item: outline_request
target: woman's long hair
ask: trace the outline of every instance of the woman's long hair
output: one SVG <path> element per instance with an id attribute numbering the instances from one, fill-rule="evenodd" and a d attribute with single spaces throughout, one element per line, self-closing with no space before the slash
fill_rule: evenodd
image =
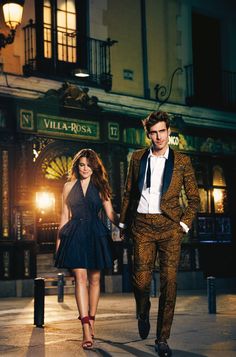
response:
<path id="1" fill-rule="evenodd" d="M 79 171 L 78 164 L 79 166 L 79 161 L 83 156 L 87 159 L 90 166 L 93 172 L 91 179 L 93 183 L 100 193 L 103 200 L 108 200 L 111 196 L 111 189 L 108 180 L 108 176 L 105 168 L 101 160 L 95 151 L 91 149 L 82 149 L 75 155 L 72 161 L 72 165 L 69 174 L 69 180 L 73 177 L 79 179 Z"/>

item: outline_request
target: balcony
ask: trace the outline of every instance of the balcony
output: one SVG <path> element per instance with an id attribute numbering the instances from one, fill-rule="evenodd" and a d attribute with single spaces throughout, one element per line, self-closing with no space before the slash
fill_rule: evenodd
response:
<path id="1" fill-rule="evenodd" d="M 29 24 L 24 27 L 24 39 L 25 61 L 23 68 L 24 75 L 45 76 L 51 78 L 60 77 L 58 78 L 74 79 L 73 71 L 78 68 L 86 69 L 89 75 L 90 76 L 82 81 L 89 86 L 93 86 L 102 88 L 106 91 L 110 91 L 112 87 L 111 60 L 110 55 L 110 48 L 118 41 L 113 41 L 108 38 L 106 41 L 104 41 L 88 37 L 79 39 L 76 33 L 72 34 L 60 33 L 58 31 L 58 37 L 64 40 L 59 44 L 63 50 L 61 56 L 60 60 L 54 58 L 59 57 L 58 52 L 58 47 L 46 39 L 44 43 L 38 39 L 36 26 L 31 19 Z M 79 47 L 78 61 L 74 60 L 77 47 Z M 46 35 L 49 39 L 51 35 L 47 33 Z M 72 51 L 70 55 L 68 55 L 68 51 Z M 46 56 L 43 55 L 47 52 Z"/>
<path id="2" fill-rule="evenodd" d="M 186 104 L 190 106 L 200 106 L 207 107 L 215 109 L 231 111 L 236 111 L 236 72 L 226 71 L 220 71 L 215 75 L 211 75 L 211 71 L 202 75 L 193 65 L 185 66 L 186 88 Z"/>

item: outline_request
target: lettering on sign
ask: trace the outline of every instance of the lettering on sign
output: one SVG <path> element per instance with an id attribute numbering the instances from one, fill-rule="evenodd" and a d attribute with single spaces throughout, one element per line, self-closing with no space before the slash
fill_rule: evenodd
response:
<path id="1" fill-rule="evenodd" d="M 38 132 L 45 133 L 62 136 L 71 136 L 79 138 L 99 139 L 99 123 L 90 121 L 84 121 L 66 118 L 59 118 L 52 116 L 47 116 L 43 114 L 37 114 L 37 124 Z"/>
<path id="2" fill-rule="evenodd" d="M 120 136 L 119 124 L 114 122 L 109 122 L 108 125 L 108 138 L 111 140 L 119 140 Z"/>
<path id="3" fill-rule="evenodd" d="M 174 134 L 174 133 L 170 135 L 169 140 L 169 145 L 171 145 L 177 147 L 179 146 L 179 138 L 178 134 Z"/>
<path id="4" fill-rule="evenodd" d="M 26 130 L 30 130 L 31 132 L 34 128 L 34 124 L 33 111 L 29 110 L 21 109 L 20 112 L 20 128 Z"/>

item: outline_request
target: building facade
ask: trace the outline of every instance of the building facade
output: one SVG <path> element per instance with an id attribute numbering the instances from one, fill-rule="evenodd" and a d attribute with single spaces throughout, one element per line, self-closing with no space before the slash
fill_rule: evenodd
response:
<path id="1" fill-rule="evenodd" d="M 205 277 L 211 275 L 224 278 L 235 277 L 236 229 L 235 223 L 236 195 L 236 45 L 234 39 L 236 32 L 236 7 L 233 1 L 126 0 L 77 1 L 71 0 L 25 0 L 22 21 L 16 31 L 14 43 L 1 45 L 0 108 L 0 163 L 1 167 L 0 216 L 0 282 L 8 287 L 9 295 L 17 291 L 17 280 L 24 284 L 38 276 L 37 261 L 44 253 L 53 255 L 60 216 L 61 192 L 73 155 L 83 147 L 90 147 L 99 153 L 108 171 L 113 193 L 114 208 L 119 211 L 131 151 L 149 145 L 140 121 L 151 112 L 160 108 L 171 115 L 171 129 L 170 146 L 189 155 L 195 168 L 201 201 L 200 208 L 192 229 L 183 239 L 180 270 L 187 273 L 201 272 Z M 124 254 L 121 250 L 119 259 L 110 275 L 122 274 Z M 0 22 L 3 32 L 7 37 L 7 30 L 1 13 Z M 120 244 L 116 229 L 111 227 L 113 238 Z M 128 262 L 132 261 L 132 243 L 128 248 Z M 187 202 L 183 191 L 180 198 L 183 208 Z M 82 78 L 74 76 L 81 73 L 90 75 Z M 158 271 L 158 259 L 155 266 Z"/>

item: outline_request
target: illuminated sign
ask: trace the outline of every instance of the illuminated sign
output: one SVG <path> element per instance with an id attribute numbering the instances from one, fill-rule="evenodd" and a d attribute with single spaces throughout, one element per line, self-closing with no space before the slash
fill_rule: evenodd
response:
<path id="1" fill-rule="evenodd" d="M 177 133 L 171 133 L 170 137 L 169 138 L 169 145 L 176 147 L 179 147 L 179 137 Z"/>

